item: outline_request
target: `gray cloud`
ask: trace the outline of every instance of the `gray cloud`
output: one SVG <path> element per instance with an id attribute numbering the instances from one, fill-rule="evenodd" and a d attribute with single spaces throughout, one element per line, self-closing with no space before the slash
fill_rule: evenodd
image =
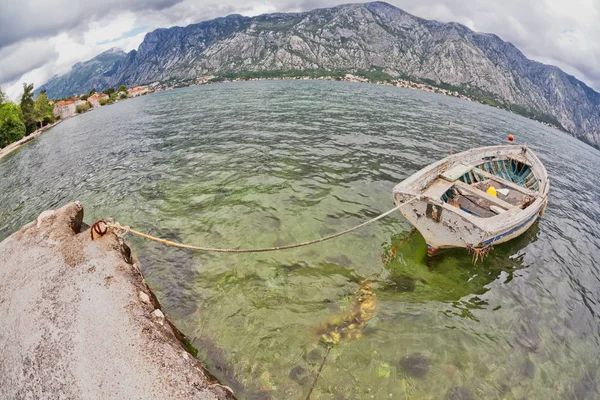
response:
<path id="1" fill-rule="evenodd" d="M 3 60 L 0 64 L 0 83 L 5 82 L 12 82 L 18 79 L 25 73 L 43 66 L 51 59 L 57 57 L 58 53 L 55 47 L 50 45 L 44 41 L 34 41 L 18 44 L 0 49 L 0 60 Z"/>
<path id="2" fill-rule="evenodd" d="M 99 20 L 126 11 L 140 12 L 138 11 L 160 11 L 168 8 L 184 0 L 133 0 L 129 1 L 113 0 L 91 1 L 63 0 L 24 0 L 20 1 L 10 0 L 0 0 L 0 48 L 28 39 L 33 39 L 53 36 L 61 32 L 83 29 L 92 20 Z"/>

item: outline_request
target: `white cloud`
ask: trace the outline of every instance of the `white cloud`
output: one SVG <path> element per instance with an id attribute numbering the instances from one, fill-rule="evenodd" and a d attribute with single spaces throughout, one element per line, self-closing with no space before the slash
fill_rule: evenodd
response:
<path id="1" fill-rule="evenodd" d="M 83 35 L 84 42 L 89 43 L 93 43 L 95 44 L 120 38 L 126 33 L 130 31 L 135 27 L 136 19 L 134 13 L 128 12 L 109 19 L 101 21 L 93 21 L 89 24 L 88 29 Z"/>
<path id="2" fill-rule="evenodd" d="M 16 100 L 22 92 L 22 82 L 33 83 L 36 88 L 55 75 L 60 75 L 68 72 L 73 64 L 90 59 L 100 53 L 113 47 L 117 47 L 127 51 L 137 48 L 145 36 L 145 31 L 130 37 L 123 37 L 124 34 L 130 31 L 135 20 L 132 16 L 125 15 L 117 19 L 109 21 L 103 24 L 95 23 L 82 35 L 77 35 L 61 33 L 47 40 L 38 40 L 9 46 L 6 51 L 10 58 L 1 57 L 4 50 L 0 50 L 0 81 L 5 83 L 3 89 L 10 99 Z M 22 65 L 22 74 L 14 74 L 4 73 L 4 68 Z M 32 61 L 32 68 L 25 68 L 22 63 L 23 58 L 29 55 L 38 55 Z M 40 52 L 40 48 L 52 49 L 52 53 L 48 52 Z"/>

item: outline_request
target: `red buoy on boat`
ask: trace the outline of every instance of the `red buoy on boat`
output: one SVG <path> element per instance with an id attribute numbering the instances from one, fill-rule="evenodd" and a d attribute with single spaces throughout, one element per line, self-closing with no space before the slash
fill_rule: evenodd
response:
<path id="1" fill-rule="evenodd" d="M 511 134 L 508 135 L 508 140 L 511 142 L 515 141 L 514 140 L 514 136 Z"/>

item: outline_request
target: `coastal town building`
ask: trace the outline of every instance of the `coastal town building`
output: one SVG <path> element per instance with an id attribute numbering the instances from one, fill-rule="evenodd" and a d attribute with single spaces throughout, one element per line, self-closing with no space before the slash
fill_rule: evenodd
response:
<path id="1" fill-rule="evenodd" d="M 215 78 L 214 74 L 209 76 L 202 76 L 198 78 L 197 77 L 196 84 L 199 85 L 205 84 L 207 83 L 211 80 Z"/>
<path id="2" fill-rule="evenodd" d="M 65 119 L 72 116 L 76 114 L 76 106 L 74 100 L 69 100 L 65 101 L 59 101 L 54 104 L 53 114 L 57 117 L 60 117 L 61 119 Z"/>
<path id="3" fill-rule="evenodd" d="M 345 79 L 343 79 L 350 82 L 361 83 L 365 83 L 369 82 L 369 80 L 363 77 L 356 76 L 352 74 L 345 74 Z"/>
<path id="4" fill-rule="evenodd" d="M 147 86 L 138 86 L 130 89 L 128 89 L 128 93 L 129 97 L 135 97 L 148 93 L 148 91 L 149 91 Z"/>
<path id="5" fill-rule="evenodd" d="M 108 100 L 109 96 L 105 94 L 101 93 L 94 93 L 94 94 L 88 97 L 87 101 L 90 103 L 93 108 L 97 108 L 101 106 L 100 103 L 101 100 Z"/>

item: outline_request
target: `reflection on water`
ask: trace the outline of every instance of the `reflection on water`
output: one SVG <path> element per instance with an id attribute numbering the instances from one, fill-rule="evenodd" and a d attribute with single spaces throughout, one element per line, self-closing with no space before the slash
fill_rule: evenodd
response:
<path id="1" fill-rule="evenodd" d="M 86 207 L 86 221 L 108 216 L 150 234 L 195 245 L 227 247 L 264 247 L 295 243 L 346 229 L 392 208 L 391 188 L 415 171 L 455 150 L 501 143 L 510 131 L 522 143 L 529 143 L 546 166 L 551 178 L 550 201 L 545 216 L 520 238 L 497 247 L 484 261 L 474 265 L 464 250 L 453 250 L 433 259 L 426 258 L 426 246 L 419 233 L 406 238 L 412 227 L 399 214 L 331 242 L 284 252 L 243 255 L 194 253 L 130 238 L 147 280 L 169 315 L 194 342 L 213 373 L 237 391 L 239 398 L 305 399 L 330 344 L 330 349 L 311 399 L 410 398 L 414 399 L 545 398 L 598 398 L 598 319 L 600 292 L 600 195 L 595 191 L 600 153 L 565 135 L 509 113 L 452 98 L 382 86 L 327 82 L 261 82 L 215 85 L 160 93 L 102 108 L 67 121 L 0 162 L 0 238 L 4 238 L 44 210 L 77 199 Z"/>

